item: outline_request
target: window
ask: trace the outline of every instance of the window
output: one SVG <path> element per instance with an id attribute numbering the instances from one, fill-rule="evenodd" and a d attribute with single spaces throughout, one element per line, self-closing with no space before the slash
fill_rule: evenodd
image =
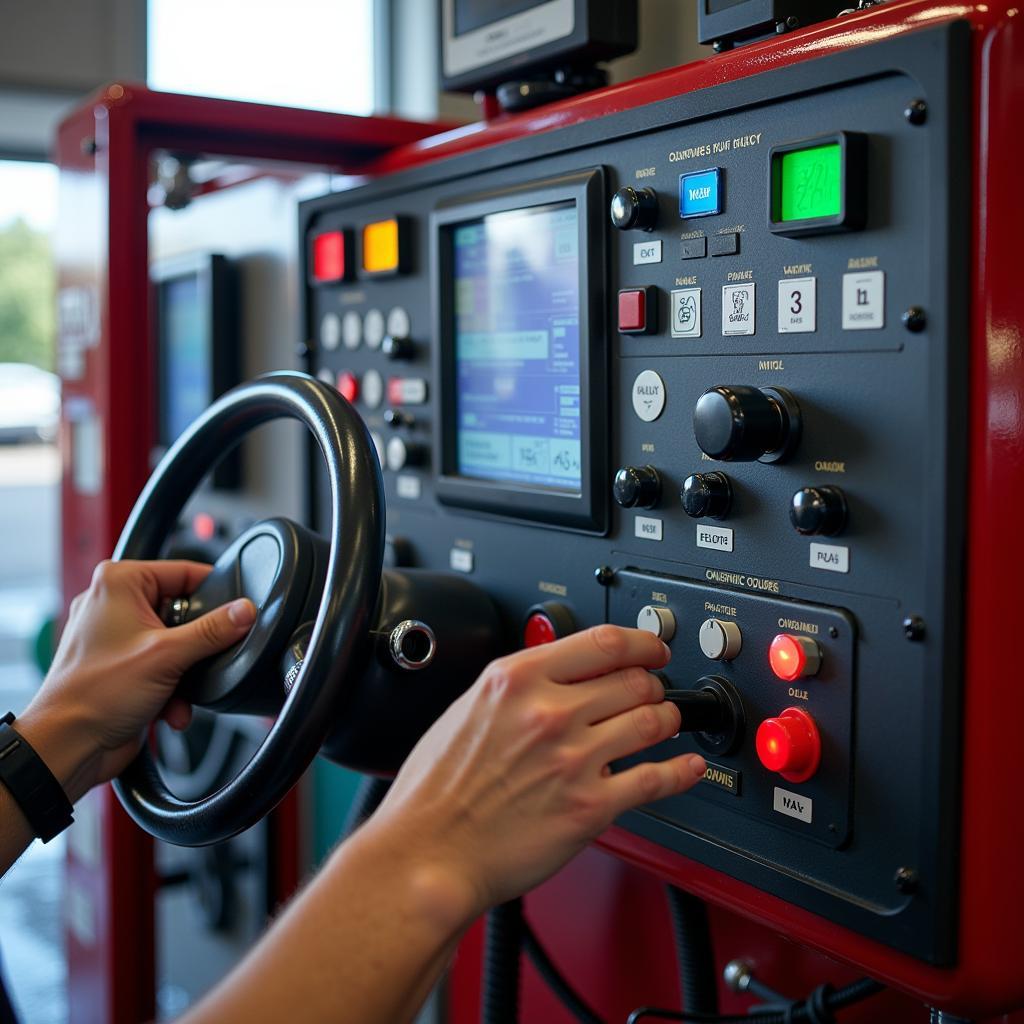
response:
<path id="1" fill-rule="evenodd" d="M 374 0 L 291 0 L 285 5 L 276 0 L 253 0 L 245 5 L 232 0 L 149 0 L 148 43 L 148 85 L 159 90 L 366 115 L 374 110 Z"/>

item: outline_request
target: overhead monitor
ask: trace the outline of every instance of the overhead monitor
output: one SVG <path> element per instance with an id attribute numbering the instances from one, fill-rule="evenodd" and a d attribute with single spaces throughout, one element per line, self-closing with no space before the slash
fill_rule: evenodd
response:
<path id="1" fill-rule="evenodd" d="M 441 47 L 442 87 L 450 92 L 492 88 L 505 82 L 562 66 L 591 64 L 633 51 L 637 44 L 637 0 L 441 0 Z"/>

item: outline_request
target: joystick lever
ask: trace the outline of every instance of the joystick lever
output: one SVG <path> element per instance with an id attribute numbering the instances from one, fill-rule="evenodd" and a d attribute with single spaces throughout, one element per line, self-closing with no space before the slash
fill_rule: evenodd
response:
<path id="1" fill-rule="evenodd" d="M 678 707 L 681 714 L 681 731 L 718 734 L 730 727 L 733 719 L 733 710 L 723 696 L 713 690 L 687 690 L 666 688 L 665 699 Z"/>

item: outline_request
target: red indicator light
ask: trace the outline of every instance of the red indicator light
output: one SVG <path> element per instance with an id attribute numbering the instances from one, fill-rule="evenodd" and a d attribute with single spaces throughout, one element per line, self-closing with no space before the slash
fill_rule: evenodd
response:
<path id="1" fill-rule="evenodd" d="M 788 634 L 780 634 L 775 637 L 771 643 L 769 651 L 769 663 L 774 674 L 780 679 L 791 682 L 803 677 L 815 675 L 819 671 L 821 660 L 820 649 L 815 641 L 807 637 L 801 637 Z"/>
<path id="2" fill-rule="evenodd" d="M 207 542 L 212 540 L 216 533 L 217 526 L 215 518 L 208 513 L 201 512 L 194 515 L 192 522 L 193 533 L 200 541 Z"/>
<path id="3" fill-rule="evenodd" d="M 346 276 L 346 253 L 345 236 L 343 230 L 338 230 L 321 234 L 314 238 L 312 255 L 313 277 L 318 282 L 331 282 L 343 280 Z"/>
<path id="4" fill-rule="evenodd" d="M 820 736 L 813 718 L 801 709 L 789 707 L 777 717 L 765 720 L 758 729 L 755 741 L 757 755 L 763 766 L 769 770 L 778 773 L 789 782 L 802 782 L 812 777 L 819 767 L 821 752 Z"/>
<path id="5" fill-rule="evenodd" d="M 358 379 L 354 374 L 349 371 L 343 371 L 338 374 L 336 385 L 337 389 L 348 402 L 354 404 L 358 398 L 359 392 L 359 384 Z"/>
<path id="6" fill-rule="evenodd" d="M 529 648 L 553 642 L 557 639 L 556 631 L 553 623 L 544 613 L 538 612 L 529 616 L 525 624 L 523 641 L 525 647 Z"/>

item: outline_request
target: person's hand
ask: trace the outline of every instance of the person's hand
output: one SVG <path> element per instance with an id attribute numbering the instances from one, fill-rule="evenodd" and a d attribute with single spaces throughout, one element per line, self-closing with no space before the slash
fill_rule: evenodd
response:
<path id="1" fill-rule="evenodd" d="M 381 807 L 364 828 L 366 842 L 413 851 L 414 868 L 427 865 L 434 885 L 440 876 L 447 900 L 466 923 L 485 909 L 523 893 L 546 879 L 629 808 L 691 789 L 707 770 L 700 755 L 686 754 L 612 773 L 608 764 L 674 736 L 681 726 L 679 709 L 664 700 L 664 685 L 649 670 L 662 668 L 670 658 L 669 649 L 650 633 L 605 625 L 495 661 L 422 738 L 402 768 Z"/>
<path id="2" fill-rule="evenodd" d="M 15 725 L 63 784 L 72 802 L 91 786 L 117 776 L 136 755 L 150 723 L 161 715 L 175 728 L 184 728 L 191 719 L 191 706 L 172 695 L 183 672 L 197 662 L 223 650 L 242 639 L 255 619 L 255 607 L 246 599 L 237 600 L 179 627 L 166 628 L 155 610 L 164 599 L 191 594 L 210 571 L 211 566 L 185 561 L 124 561 L 102 563 L 95 571 L 89 589 L 71 602 L 69 618 L 50 669 L 39 692 Z"/>

